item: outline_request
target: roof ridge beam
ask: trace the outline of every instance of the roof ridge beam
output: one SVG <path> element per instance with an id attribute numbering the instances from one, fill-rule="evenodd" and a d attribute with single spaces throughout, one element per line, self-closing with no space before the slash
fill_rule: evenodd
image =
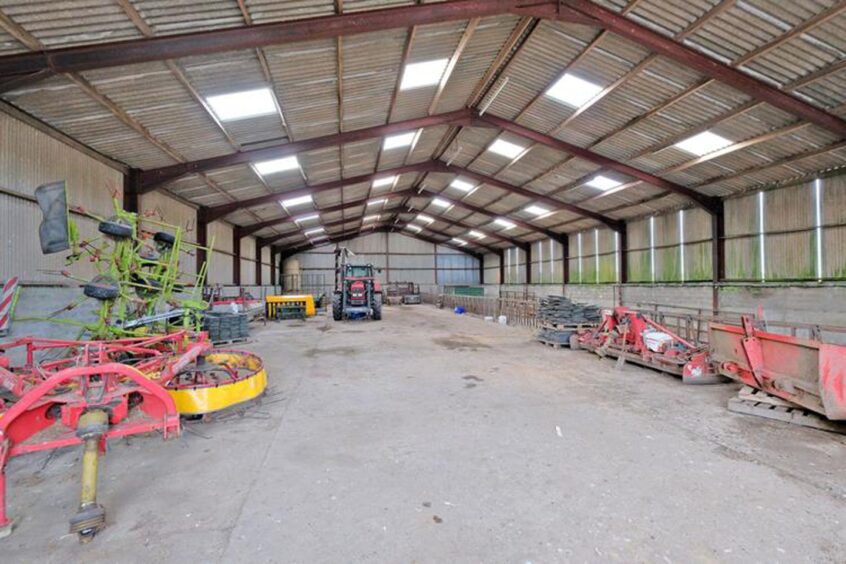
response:
<path id="1" fill-rule="evenodd" d="M 469 124 L 473 121 L 472 110 L 464 109 L 455 111 L 402 121 L 356 130 L 352 130 L 330 135 L 259 148 L 239 151 L 231 154 L 196 160 L 140 172 L 141 194 L 154 190 L 164 183 L 188 174 L 197 173 L 226 167 L 295 155 L 300 152 L 320 149 L 384 136 L 409 130 L 448 124 Z"/>
<path id="2" fill-rule="evenodd" d="M 426 172 L 432 170 L 434 165 L 429 160 L 420 163 L 387 169 L 368 174 L 345 178 L 324 183 L 312 185 L 285 192 L 268 194 L 248 199 L 212 207 L 201 208 L 201 214 L 206 222 L 211 222 L 219 219 L 235 211 L 279 200 L 317 194 L 335 189 L 342 189 L 346 186 L 367 182 L 371 182 L 379 178 L 417 172 Z"/>
<path id="3" fill-rule="evenodd" d="M 297 219 L 309 215 L 338 212 L 363 205 L 366 205 L 367 198 L 335 205 L 302 213 L 295 216 L 290 216 L 269 220 L 250 226 L 238 228 L 238 233 L 242 238 L 265 228 L 286 223 L 296 223 Z M 402 198 L 415 194 L 413 190 L 410 189 L 406 190 L 394 192 L 381 196 L 387 199 L 395 199 Z M 286 233 L 268 238 L 261 238 L 262 246 L 269 245 L 286 236 Z M 351 218 L 346 221 L 356 221 L 358 218 Z M 383 213 L 389 213 L 394 210 L 388 210 Z"/>
<path id="4" fill-rule="evenodd" d="M 597 212 L 572 204 L 520 187 L 511 184 L 483 174 L 475 172 L 460 166 L 443 164 L 445 171 L 458 175 L 471 178 L 479 182 L 493 186 L 515 194 L 523 196 L 556 208 L 554 211 L 564 210 L 599 221 L 616 232 L 624 232 L 626 222 L 609 217 Z"/>

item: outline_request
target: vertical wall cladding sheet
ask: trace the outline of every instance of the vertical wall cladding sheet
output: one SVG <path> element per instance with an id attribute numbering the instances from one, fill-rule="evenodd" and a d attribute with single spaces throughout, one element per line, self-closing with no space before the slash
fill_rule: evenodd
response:
<path id="1" fill-rule="evenodd" d="M 139 210 L 165 223 L 181 228 L 183 232 L 183 240 L 189 242 L 196 242 L 196 209 L 175 199 L 160 191 L 143 194 L 139 201 Z M 187 274 L 182 278 L 189 281 L 189 276 L 196 272 L 196 255 L 192 253 L 182 253 L 180 260 L 180 271 Z"/>
<path id="2" fill-rule="evenodd" d="M 532 243 L 532 283 L 545 284 L 561 283 L 563 275 L 562 250 L 561 244 L 550 239 L 544 239 Z"/>
<path id="3" fill-rule="evenodd" d="M 122 202 L 123 175 L 118 171 L 87 155 L 0 111 L 0 189 L 26 196 L 33 196 L 36 188 L 43 184 L 64 180 L 66 184 L 68 205 L 81 207 L 88 211 L 101 216 L 110 216 L 113 212 L 113 196 Z"/>
<path id="4" fill-rule="evenodd" d="M 269 247 L 263 247 L 261 250 L 261 260 L 262 264 L 261 269 L 262 284 L 266 285 L 270 285 L 271 275 L 271 251 Z"/>
<path id="5" fill-rule="evenodd" d="M 595 230 L 592 229 L 581 232 L 582 260 L 582 283 L 587 283 L 594 284 L 598 282 L 598 271 L 596 262 L 598 258 L 596 251 L 596 243 L 598 239 Z"/>
<path id="6" fill-rule="evenodd" d="M 655 276 L 655 282 L 681 282 L 681 256 L 679 230 L 679 216 L 677 212 L 654 216 Z"/>
<path id="7" fill-rule="evenodd" d="M 598 229 L 598 251 L 599 249 L 598 264 L 599 268 L 598 275 L 598 279 L 600 283 L 613 283 L 618 281 L 617 270 L 617 264 L 618 258 L 616 250 L 617 244 L 616 233 L 609 229 Z"/>
<path id="8" fill-rule="evenodd" d="M 505 284 L 522 284 L 526 283 L 525 257 L 525 252 L 517 248 L 510 248 L 505 250 Z"/>
<path id="9" fill-rule="evenodd" d="M 580 270 L 579 266 L 580 262 L 579 255 L 580 255 L 579 242 L 579 238 L 577 233 L 571 233 L 569 236 L 568 250 L 569 274 L 569 279 L 564 282 L 572 284 L 580 283 Z"/>
<path id="10" fill-rule="evenodd" d="M 397 233 L 389 233 L 387 237 L 388 256 L 386 258 L 386 268 L 381 278 L 387 282 L 412 282 L 425 287 L 430 287 L 435 284 L 435 268 L 434 245 L 427 242 L 416 239 Z"/>
<path id="11" fill-rule="evenodd" d="M 711 216 L 706 211 L 699 208 L 684 209 L 684 259 L 685 281 L 709 281 L 713 279 L 712 252 L 713 248 L 711 234 Z"/>
<path id="12" fill-rule="evenodd" d="M 822 188 L 822 216 L 823 234 L 822 241 L 823 264 L 822 273 L 824 278 L 846 280 L 846 174 L 831 178 L 825 179 L 821 182 Z"/>
<path id="13" fill-rule="evenodd" d="M 726 279 L 731 280 L 740 280 L 752 281 L 761 280 L 760 257 L 760 249 L 758 233 L 759 226 L 758 197 L 757 192 L 742 197 L 725 200 L 725 227 L 726 241 L 725 245 L 726 261 Z"/>
<path id="14" fill-rule="evenodd" d="M 58 274 L 61 270 L 68 270 L 75 276 L 86 280 L 92 278 L 96 273 L 94 265 L 86 260 L 79 261 L 70 267 L 65 266 L 66 251 L 49 255 L 42 255 L 39 240 L 38 230 L 42 217 L 41 211 L 35 203 L 28 200 L 0 193 L 0 281 L 17 275 L 21 283 L 77 284 Z M 97 229 L 97 222 L 81 216 L 71 216 L 78 226 L 83 239 L 96 237 Z"/>
<path id="15" fill-rule="evenodd" d="M 253 285 L 256 283 L 255 278 L 256 266 L 256 242 L 254 237 L 245 237 L 241 239 L 241 285 Z"/>
<path id="16" fill-rule="evenodd" d="M 650 239 L 649 218 L 635 221 L 627 222 L 627 230 L 628 248 L 633 250 L 628 251 L 628 278 L 629 282 L 652 282 L 650 243 Z"/>
<path id="17" fill-rule="evenodd" d="M 229 285 L 233 283 L 233 266 L 232 245 L 233 241 L 232 237 L 233 229 L 231 225 L 218 221 L 208 224 L 208 240 L 210 245 L 214 240 L 214 251 L 211 257 L 209 266 L 208 283 L 215 284 Z"/>
<path id="18" fill-rule="evenodd" d="M 476 259 L 452 248 L 434 245 L 399 233 L 375 233 L 338 244 L 351 250 L 356 254 L 350 258 L 350 262 L 360 264 L 369 263 L 383 271 L 376 273 L 383 282 L 413 282 L 420 285 L 422 290 L 429 291 L 434 284 L 479 284 L 479 264 Z M 294 255 L 291 260 L 297 260 L 304 275 L 324 276 L 324 285 L 329 292 L 334 282 L 334 245 L 328 245 Z"/>
<path id="19" fill-rule="evenodd" d="M 501 284 L 500 275 L 500 259 L 499 255 L 492 253 L 486 253 L 483 258 L 484 268 L 484 280 L 486 284 Z"/>
<path id="20" fill-rule="evenodd" d="M 0 280 L 17 275 L 24 284 L 30 282 L 64 284 L 68 280 L 43 271 L 64 269 L 64 253 L 42 256 L 38 236 L 41 213 L 33 198 L 35 189 L 42 184 L 65 180 L 69 205 L 79 206 L 99 216 L 108 217 L 113 213 L 113 193 L 121 202 L 123 175 L 118 171 L 4 113 L 0 113 L 0 192 L 6 192 L 0 195 Z M 97 222 L 76 214 L 71 214 L 83 238 L 92 238 L 96 232 Z M 94 273 L 93 265 L 80 261 L 70 269 L 74 275 L 89 279 Z"/>
<path id="21" fill-rule="evenodd" d="M 815 219 L 813 192 L 813 183 L 805 183 L 766 192 L 765 224 L 766 280 L 816 280 L 815 262 L 816 250 L 813 228 Z"/>
<path id="22" fill-rule="evenodd" d="M 475 258 L 448 247 L 438 245 L 437 252 L 437 258 L 438 280 L 439 285 L 462 285 L 479 284 L 479 261 Z"/>

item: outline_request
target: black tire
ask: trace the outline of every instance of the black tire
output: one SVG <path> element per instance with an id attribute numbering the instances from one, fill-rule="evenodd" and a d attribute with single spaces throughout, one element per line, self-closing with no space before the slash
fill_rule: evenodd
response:
<path id="1" fill-rule="evenodd" d="M 570 335 L 569 340 L 569 345 L 571 350 L 580 350 L 581 346 L 579 340 L 579 335 L 575 333 L 574 333 Z"/>
<path id="2" fill-rule="evenodd" d="M 147 261 L 157 261 L 160 259 L 160 255 L 158 251 L 149 245 L 144 245 L 139 249 L 138 254 L 141 259 Z"/>
<path id="3" fill-rule="evenodd" d="M 332 304 L 333 319 L 336 321 L 341 321 L 343 317 L 342 303 L 342 295 L 340 294 L 333 295 Z"/>
<path id="4" fill-rule="evenodd" d="M 175 244 L 176 240 L 175 236 L 172 234 L 167 232 L 159 231 L 154 234 L 154 241 L 165 247 L 171 247 Z"/>
<path id="5" fill-rule="evenodd" d="M 118 282 L 108 276 L 98 275 L 84 286 L 84 295 L 91 298 L 103 301 L 116 299 L 120 294 Z"/>
<path id="6" fill-rule="evenodd" d="M 102 233 L 116 239 L 127 239 L 132 237 L 133 233 L 132 227 L 128 225 L 122 220 L 116 217 L 113 217 L 108 220 L 101 222 L 98 226 L 98 230 Z"/>
<path id="7" fill-rule="evenodd" d="M 140 287 L 136 287 L 135 292 L 140 298 L 145 299 L 154 297 L 161 291 L 161 284 L 156 280 L 147 278 L 137 273 L 132 275 L 132 282 L 140 285 L 149 286 L 152 288 Z"/>
<path id="8" fill-rule="evenodd" d="M 377 321 L 382 319 L 382 294 L 374 294 L 374 300 L 372 309 L 373 309 L 372 319 Z"/>

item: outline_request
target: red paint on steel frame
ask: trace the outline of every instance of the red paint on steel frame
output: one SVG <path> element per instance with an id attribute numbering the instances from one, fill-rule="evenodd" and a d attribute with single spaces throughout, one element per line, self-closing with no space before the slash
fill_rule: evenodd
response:
<path id="1" fill-rule="evenodd" d="M 834 344 L 769 332 L 758 328 L 750 316 L 743 316 L 741 326 L 717 323 L 711 323 L 709 327 L 709 340 L 711 348 L 711 363 L 720 374 L 825 416 L 832 420 L 846 420 L 846 347 Z"/>

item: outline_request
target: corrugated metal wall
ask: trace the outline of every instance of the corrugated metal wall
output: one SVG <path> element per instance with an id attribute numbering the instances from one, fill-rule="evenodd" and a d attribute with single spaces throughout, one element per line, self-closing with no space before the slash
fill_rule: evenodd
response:
<path id="1" fill-rule="evenodd" d="M 846 276 L 846 174 L 832 178 L 826 179 L 821 182 L 821 210 L 823 251 L 822 272 L 825 278 L 844 280 Z"/>
<path id="2" fill-rule="evenodd" d="M 486 253 L 484 256 L 484 280 L 486 284 L 501 284 L 500 277 L 500 259 L 499 255 L 492 253 Z"/>
<path id="3" fill-rule="evenodd" d="M 532 257 L 532 282 L 535 284 L 560 284 L 563 280 L 563 250 L 561 244 L 550 239 L 535 242 L 531 244 Z"/>
<path id="4" fill-rule="evenodd" d="M 379 275 L 384 282 L 412 282 L 420 284 L 422 290 L 430 290 L 437 285 L 462 285 L 479 283 L 479 260 L 451 248 L 432 244 L 397 233 L 374 233 L 342 243 L 357 255 L 351 259 L 356 263 L 370 263 L 383 270 Z M 324 277 L 324 286 L 327 292 L 331 290 L 334 280 L 334 244 L 300 253 L 289 259 L 299 261 L 303 276 L 315 275 Z"/>
<path id="5" fill-rule="evenodd" d="M 261 275 L 263 284 L 269 284 L 270 282 L 271 272 L 272 268 L 271 263 L 271 252 L 269 247 L 263 247 L 261 252 L 262 270 Z"/>
<path id="6" fill-rule="evenodd" d="M 64 268 L 64 253 L 48 256 L 41 255 L 38 234 L 42 214 L 32 198 L 38 185 L 61 180 L 66 180 L 69 205 L 82 207 L 91 212 L 106 217 L 112 214 L 112 193 L 122 200 L 122 173 L 88 156 L 20 121 L 0 111 L 0 280 L 17 274 L 23 282 L 64 284 L 68 280 L 45 271 L 57 271 Z M 72 218 L 78 225 L 83 238 L 96 234 L 96 222 L 72 213 Z M 87 278 L 93 274 L 93 266 L 83 261 L 70 268 L 74 275 Z"/>
<path id="7" fill-rule="evenodd" d="M 758 201 L 759 196 L 756 192 L 742 197 L 730 200 L 725 203 L 725 227 L 726 279 L 731 280 L 761 280 L 762 274 L 760 266 L 760 243 L 758 235 L 759 226 Z"/>
<path id="8" fill-rule="evenodd" d="M 233 254 L 232 256 L 233 229 L 230 225 L 219 221 L 208 224 L 208 238 L 209 244 L 214 244 L 214 251 L 209 259 L 208 280 L 208 284 L 216 284 L 229 285 L 233 283 Z"/>
<path id="9" fill-rule="evenodd" d="M 682 210 L 683 217 L 682 221 L 683 225 L 684 241 L 683 251 L 684 255 L 684 281 L 689 282 L 711 281 L 713 277 L 712 250 L 712 233 L 711 218 L 707 211 L 698 208 Z"/>
<path id="10" fill-rule="evenodd" d="M 254 237 L 246 237 L 241 239 L 241 252 L 240 267 L 241 285 L 252 285 L 256 283 L 255 278 L 256 266 L 255 268 L 256 258 L 256 242 Z"/>

